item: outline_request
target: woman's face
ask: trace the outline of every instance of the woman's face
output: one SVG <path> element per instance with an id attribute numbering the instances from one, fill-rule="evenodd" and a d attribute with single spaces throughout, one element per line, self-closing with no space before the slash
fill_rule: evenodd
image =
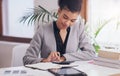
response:
<path id="1" fill-rule="evenodd" d="M 77 12 L 72 13 L 72 12 L 67 9 L 61 9 L 63 10 L 59 9 L 58 11 L 58 15 L 57 26 L 59 29 L 67 29 L 68 27 L 73 25 L 77 19 L 79 15 L 79 13 Z"/>

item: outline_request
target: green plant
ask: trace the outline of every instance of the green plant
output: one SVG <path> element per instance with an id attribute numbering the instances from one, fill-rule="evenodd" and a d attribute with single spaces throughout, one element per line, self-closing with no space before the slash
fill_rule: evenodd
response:
<path id="1" fill-rule="evenodd" d="M 43 7 L 39 5 L 39 6 L 34 8 L 25 14 L 20 20 L 20 22 L 27 23 L 29 25 L 30 24 L 37 23 L 35 22 L 40 23 L 38 22 L 46 23 L 51 22 L 49 21 L 57 19 L 57 15 L 58 17 L 57 12 L 53 11 L 50 12 Z"/>
<path id="2" fill-rule="evenodd" d="M 102 29 L 113 19 L 109 19 L 109 20 L 102 22 L 104 23 L 99 23 L 99 27 L 97 29 L 94 34 L 94 39 L 93 37 L 94 41 L 94 44 L 93 45 L 97 53 L 101 47 L 100 46 L 95 39 L 95 37 L 96 39 Z"/>
<path id="3" fill-rule="evenodd" d="M 98 52 L 101 47 L 97 42 L 96 39 L 102 30 L 107 24 L 116 19 L 117 18 L 109 18 L 111 19 L 100 21 L 98 22 L 97 26 L 98 26 L 96 30 L 93 34 L 93 35 L 92 37 L 89 33 L 90 38 L 92 39 L 94 48 L 95 48 L 96 52 Z M 120 21 L 118 20 L 116 24 L 116 28 L 117 30 L 120 25 Z M 87 29 L 86 27 L 87 32 L 90 32 L 88 31 L 89 27 L 88 26 L 90 25 L 87 25 Z M 91 31 L 91 30 L 90 29 L 90 31 Z"/>

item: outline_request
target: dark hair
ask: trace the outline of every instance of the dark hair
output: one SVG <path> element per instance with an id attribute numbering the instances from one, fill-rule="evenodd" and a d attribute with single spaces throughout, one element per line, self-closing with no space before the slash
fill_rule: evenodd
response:
<path id="1" fill-rule="evenodd" d="M 72 12 L 80 12 L 81 10 L 82 4 L 82 0 L 58 0 L 58 4 L 61 10 L 62 9 L 67 8 L 68 9 Z"/>

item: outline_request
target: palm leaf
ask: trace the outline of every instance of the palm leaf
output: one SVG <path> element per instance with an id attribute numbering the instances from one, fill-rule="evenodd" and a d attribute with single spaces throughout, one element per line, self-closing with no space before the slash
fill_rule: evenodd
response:
<path id="1" fill-rule="evenodd" d="M 39 22 L 41 18 L 42 14 L 42 12 L 38 15 L 37 20 L 37 22 Z"/>
<path id="2" fill-rule="evenodd" d="M 99 26 L 95 33 L 95 39 L 97 37 L 100 32 L 103 28 L 104 26 L 105 28 L 105 24 L 106 25 L 113 19 L 110 19 L 101 24 Z"/>
<path id="3" fill-rule="evenodd" d="M 20 19 L 20 24 L 21 22 L 25 23 L 27 19 L 31 17 L 32 15 L 32 13 L 28 13 L 30 14 L 27 14 Z"/>
<path id="4" fill-rule="evenodd" d="M 20 22 L 26 23 L 26 21 L 28 25 L 36 22 L 39 23 L 40 20 L 42 23 L 46 23 L 52 20 L 53 19 L 57 19 L 57 14 L 55 11 L 54 14 L 51 13 L 47 10 L 41 6 L 39 4 L 39 6 L 34 8 L 33 11 L 28 12 L 26 16 L 25 14 L 20 20 Z"/>

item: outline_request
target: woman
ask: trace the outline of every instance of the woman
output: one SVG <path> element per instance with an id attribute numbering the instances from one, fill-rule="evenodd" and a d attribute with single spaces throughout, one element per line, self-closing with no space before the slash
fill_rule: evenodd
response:
<path id="1" fill-rule="evenodd" d="M 84 28 L 84 23 L 81 19 L 77 18 L 81 15 L 80 14 L 82 2 L 82 0 L 58 0 L 58 6 L 59 4 L 58 13 L 58 18 L 57 20 L 43 26 L 41 25 L 40 27 L 34 36 L 31 42 L 30 43 L 30 47 L 28 48 L 26 53 L 23 59 L 24 64 L 30 64 L 42 62 L 51 62 L 58 61 L 56 62 L 68 61 L 83 60 L 87 60 L 91 59 L 95 56 L 95 52 L 93 47 L 87 37 Z M 40 53 L 40 57 L 39 55 Z"/>

